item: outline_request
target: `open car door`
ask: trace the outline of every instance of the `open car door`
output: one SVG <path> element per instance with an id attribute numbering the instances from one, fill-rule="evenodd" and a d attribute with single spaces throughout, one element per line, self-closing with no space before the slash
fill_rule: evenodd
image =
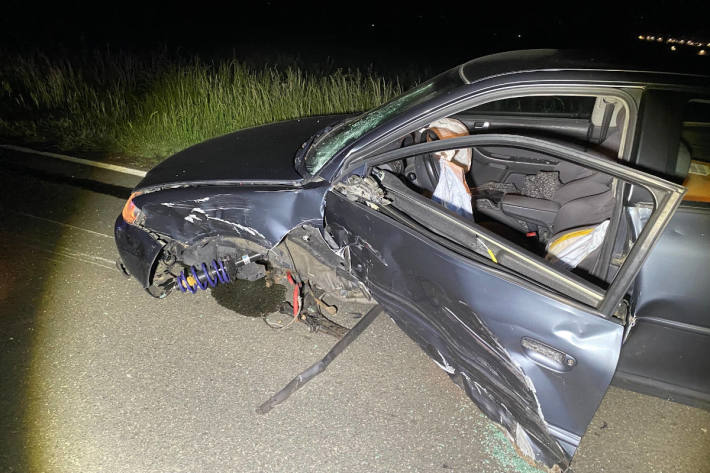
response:
<path id="1" fill-rule="evenodd" d="M 327 194 L 325 210 L 326 230 L 342 249 L 352 271 L 398 324 L 457 383 L 489 418 L 503 427 L 522 455 L 554 471 L 566 470 L 582 436 L 597 409 L 615 371 L 625 331 L 624 298 L 644 260 L 682 198 L 684 187 L 559 144 L 529 137 L 506 135 L 474 135 L 401 148 L 359 162 L 359 173 L 348 175 Z M 636 241 L 623 259 L 622 267 L 606 288 L 599 287 L 567 271 L 555 269 L 547 261 L 476 224 L 472 219 L 458 216 L 411 189 L 394 174 L 375 166 L 413 155 L 474 146 L 506 146 L 532 150 L 603 172 L 631 185 L 640 186 L 648 191 L 654 210 Z"/>

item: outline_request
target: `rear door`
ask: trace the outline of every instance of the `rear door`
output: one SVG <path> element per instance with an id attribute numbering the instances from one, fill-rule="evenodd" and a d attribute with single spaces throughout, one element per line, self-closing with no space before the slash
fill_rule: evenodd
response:
<path id="1" fill-rule="evenodd" d="M 684 181 L 684 185 L 688 190 L 681 204 L 637 278 L 631 308 L 636 321 L 622 350 L 614 382 L 622 386 L 667 399 L 710 408 L 710 305 L 707 300 L 710 289 L 710 241 L 707 236 L 710 229 L 710 97 L 655 90 L 645 98 L 645 120 L 664 129 L 665 133 L 645 134 L 640 138 L 640 149 L 660 149 L 656 162 L 649 160 L 640 163 Z"/>
<path id="2" fill-rule="evenodd" d="M 403 330 L 459 385 L 488 417 L 504 427 L 523 455 L 548 468 L 567 466 L 614 373 L 624 333 L 623 298 L 651 246 L 668 221 L 683 195 L 682 187 L 551 142 L 511 135 L 478 135 L 412 146 L 373 157 L 360 175 L 351 175 L 326 195 L 326 229 L 349 259 L 351 271 L 361 280 Z M 466 146 L 514 146 L 542 152 L 607 173 L 647 189 L 656 207 L 613 282 L 604 290 L 568 272 L 558 271 L 540 258 L 475 224 L 444 209 L 410 189 L 389 171 L 371 170 L 374 165 L 408 156 Z"/>

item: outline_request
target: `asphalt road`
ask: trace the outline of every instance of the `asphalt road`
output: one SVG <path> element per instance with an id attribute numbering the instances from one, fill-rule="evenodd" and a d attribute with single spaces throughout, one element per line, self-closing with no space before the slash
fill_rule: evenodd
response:
<path id="1" fill-rule="evenodd" d="M 0 260 L 3 264 L 0 296 L 0 472 L 280 472 L 301 471 L 334 472 L 425 471 L 537 472 L 518 457 L 503 435 L 420 349 L 386 317 L 379 318 L 326 372 L 266 416 L 257 415 L 254 408 L 328 350 L 334 340 L 296 324 L 284 331 L 271 330 L 260 319 L 240 316 L 221 306 L 206 292 L 195 295 L 174 294 L 164 300 L 153 300 L 133 282 L 120 276 L 112 266 L 116 255 L 111 235 L 113 219 L 124 203 L 118 188 L 92 187 L 85 179 L 78 186 L 5 170 L 0 171 Z M 710 414 L 706 412 L 611 387 L 584 437 L 573 464 L 576 472 L 710 472 Z"/>

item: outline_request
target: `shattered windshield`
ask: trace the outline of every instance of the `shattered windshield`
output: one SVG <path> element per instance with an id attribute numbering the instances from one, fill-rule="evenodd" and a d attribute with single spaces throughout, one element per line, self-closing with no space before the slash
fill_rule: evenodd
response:
<path id="1" fill-rule="evenodd" d="M 311 148 L 305 158 L 306 170 L 311 174 L 317 173 L 323 166 L 337 151 L 350 144 L 365 134 L 392 117 L 408 110 L 439 95 L 444 94 L 455 88 L 464 84 L 455 71 L 451 71 L 442 74 L 383 105 L 342 124 L 320 138 Z"/>

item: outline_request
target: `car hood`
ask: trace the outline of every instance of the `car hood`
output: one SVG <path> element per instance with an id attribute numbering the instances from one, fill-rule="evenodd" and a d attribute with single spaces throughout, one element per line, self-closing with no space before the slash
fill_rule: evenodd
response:
<path id="1" fill-rule="evenodd" d="M 150 171 L 135 189 L 176 186 L 184 184 L 215 183 L 227 183 L 235 181 L 270 181 L 281 182 L 298 180 L 302 178 L 296 171 L 294 164 L 294 157 L 298 148 L 316 132 L 343 119 L 345 115 L 325 115 L 285 121 L 246 129 L 211 139 L 188 148 L 168 158 Z"/>

